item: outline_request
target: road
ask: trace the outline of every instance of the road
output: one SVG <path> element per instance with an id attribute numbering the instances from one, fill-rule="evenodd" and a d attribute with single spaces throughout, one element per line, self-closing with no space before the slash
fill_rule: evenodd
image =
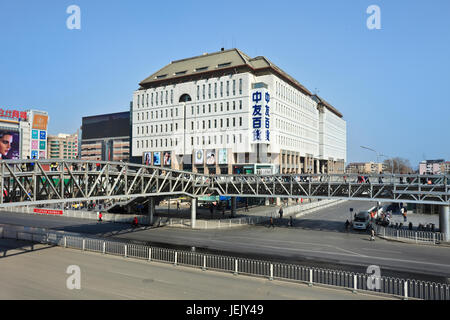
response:
<path id="1" fill-rule="evenodd" d="M 134 242 L 186 249 L 193 247 L 198 251 L 219 253 L 284 262 L 364 273 L 369 265 L 379 265 L 383 276 L 387 276 L 441 282 L 447 282 L 450 277 L 450 248 L 426 245 L 405 244 L 378 239 L 371 243 L 366 233 L 355 232 L 345 233 L 343 225 L 344 218 L 350 213 L 348 209 L 352 206 L 356 210 L 367 208 L 370 204 L 363 202 L 348 201 L 350 202 L 321 210 L 296 220 L 294 228 L 287 228 L 287 219 L 273 229 L 266 225 L 254 226 L 228 230 L 198 230 L 167 228 L 143 228 L 131 231 L 128 225 L 109 223 L 99 223 L 87 220 L 59 217 L 0 213 L 0 223 L 4 223 L 45 227 L 74 232 L 94 234 L 100 236 L 112 237 Z"/>
<path id="2" fill-rule="evenodd" d="M 349 290 L 318 287 L 309 287 L 305 284 L 279 281 L 253 277 L 216 272 L 152 262 L 131 259 L 57 247 L 50 247 L 43 245 L 35 245 L 32 251 L 28 242 L 2 239 L 0 243 L 0 251 L 7 254 L 0 257 L 0 299 L 35 299 L 42 300 L 53 299 L 62 300 L 66 299 L 77 300 L 83 299 L 110 300 L 146 299 L 153 300 L 300 300 L 373 300 L 388 299 L 385 297 L 363 294 L 353 294 Z M 73 274 L 66 273 L 68 267 L 74 265 L 80 268 L 80 289 L 68 289 L 67 281 Z"/>

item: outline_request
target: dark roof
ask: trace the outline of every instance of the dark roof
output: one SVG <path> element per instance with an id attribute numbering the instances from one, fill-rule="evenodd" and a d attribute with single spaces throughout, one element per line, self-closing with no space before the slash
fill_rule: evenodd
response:
<path id="1" fill-rule="evenodd" d="M 311 97 L 318 103 L 321 104 L 329 110 L 335 114 L 339 117 L 342 118 L 343 116 L 338 110 L 325 100 L 319 96 L 315 94 Z"/>

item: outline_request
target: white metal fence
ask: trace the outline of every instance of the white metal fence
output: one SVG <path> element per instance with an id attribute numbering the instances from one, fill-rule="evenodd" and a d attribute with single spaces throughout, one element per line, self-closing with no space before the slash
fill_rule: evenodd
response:
<path id="1" fill-rule="evenodd" d="M 429 300 L 450 300 L 450 285 L 416 280 L 409 280 L 387 277 L 372 278 L 370 274 L 358 274 L 350 272 L 307 267 L 291 264 L 279 263 L 250 259 L 161 248 L 90 237 L 37 228 L 28 228 L 16 226 L 0 225 L 0 233 L 2 238 L 10 238 L 44 243 L 82 250 L 152 261 L 156 261 L 180 265 L 226 272 L 284 280 L 303 282 L 310 285 L 317 284 L 346 288 L 355 292 L 360 291 L 374 292 L 393 295 L 404 298 L 413 298 Z M 378 279 L 377 289 L 373 289 L 369 284 Z"/>
<path id="2" fill-rule="evenodd" d="M 407 240 L 412 241 L 416 243 L 421 243 L 438 244 L 447 241 L 445 238 L 445 234 L 436 232 L 418 231 L 409 230 L 385 227 L 378 225 L 375 228 L 376 234 L 385 238 L 392 239 L 403 240 Z"/>

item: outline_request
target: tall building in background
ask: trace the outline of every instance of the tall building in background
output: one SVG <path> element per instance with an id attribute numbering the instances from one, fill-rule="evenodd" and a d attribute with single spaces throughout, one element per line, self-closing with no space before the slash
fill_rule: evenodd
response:
<path id="1" fill-rule="evenodd" d="M 47 130 L 49 118 L 48 113 L 44 111 L 34 110 L 28 110 L 24 111 L 5 109 L 0 108 L 0 138 L 5 141 L 0 148 L 0 154 L 2 159 L 26 159 L 28 158 L 43 159 L 47 158 Z"/>
<path id="2" fill-rule="evenodd" d="M 134 92 L 132 107 L 132 156 L 141 158 L 143 163 L 208 174 L 254 173 L 259 174 L 286 173 L 343 173 L 346 159 L 346 123 L 341 113 L 320 97 L 314 95 L 295 79 L 262 56 L 251 58 L 236 48 L 172 62 L 139 83 L 140 88 Z"/>
<path id="3" fill-rule="evenodd" d="M 107 114 L 85 117 L 82 118 L 81 137 L 81 159 L 86 160 L 119 161 L 121 160 L 127 162 L 130 156 L 130 114 L 129 111 L 117 113 Z"/>
<path id="4" fill-rule="evenodd" d="M 48 135 L 48 159 L 78 159 L 78 132 L 74 134 L 63 134 L 63 133 L 56 135 Z"/>

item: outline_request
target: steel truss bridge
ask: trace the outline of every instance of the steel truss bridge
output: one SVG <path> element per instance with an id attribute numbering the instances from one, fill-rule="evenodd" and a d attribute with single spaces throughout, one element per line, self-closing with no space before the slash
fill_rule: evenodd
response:
<path id="1" fill-rule="evenodd" d="M 393 174 L 359 176 L 355 174 L 339 175 L 314 174 L 310 175 L 206 175 L 168 169 L 161 167 L 147 166 L 121 162 L 113 162 L 51 159 L 53 160 L 0 160 L 0 181 L 2 192 L 0 196 L 0 207 L 18 206 L 95 200 L 128 199 L 143 197 L 182 195 L 195 198 L 206 195 L 219 195 L 233 197 L 294 198 L 338 199 L 431 204 L 450 206 L 450 175 L 403 175 Z"/>

